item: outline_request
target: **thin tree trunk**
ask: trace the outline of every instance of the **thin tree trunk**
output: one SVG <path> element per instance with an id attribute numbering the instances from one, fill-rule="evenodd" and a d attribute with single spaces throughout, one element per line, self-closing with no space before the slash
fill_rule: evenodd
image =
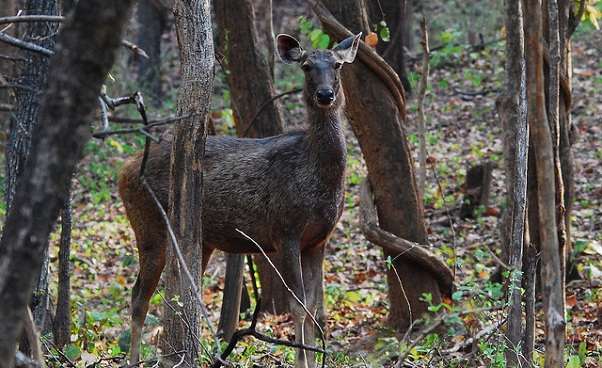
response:
<path id="1" fill-rule="evenodd" d="M 174 15 L 179 45 L 182 70 L 182 83 L 178 97 L 178 114 L 182 115 L 194 112 L 199 114 L 177 124 L 174 130 L 171 157 L 169 217 L 186 264 L 192 275 L 195 283 L 199 286 L 201 281 L 202 201 L 202 171 L 207 118 L 209 118 L 212 93 L 214 53 L 211 26 L 211 14 L 208 0 L 198 0 L 190 1 L 176 0 L 174 7 Z M 200 356 L 198 349 L 201 324 L 201 307 L 198 303 L 194 289 L 189 280 L 180 273 L 177 258 L 173 256 L 173 247 L 168 247 L 166 271 L 166 303 L 171 303 L 174 296 L 179 295 L 180 306 L 166 307 L 164 313 L 165 336 L 164 343 L 164 352 L 185 351 L 185 362 L 193 367 Z"/>
<path id="2" fill-rule="evenodd" d="M 114 60 L 133 1 L 88 0 L 78 2 L 74 14 L 67 19 L 63 25 L 59 42 L 62 46 L 51 59 L 49 71 L 50 79 L 40 109 L 40 125 L 34 129 L 31 154 L 23 174 L 24 181 L 19 185 L 13 201 L 13 210 L 9 212 L 0 243 L 0 329 L 0 367 L 11 367 L 15 356 L 16 340 L 22 328 L 27 305 L 31 298 L 31 292 L 43 263 L 43 256 L 51 228 L 65 199 L 75 165 L 83 155 L 84 144 L 91 137 L 90 128 L 99 90 Z"/>
<path id="3" fill-rule="evenodd" d="M 505 353 L 509 366 L 518 366 L 520 362 L 518 349 L 523 334 L 522 327 L 522 296 L 521 292 L 522 280 L 521 276 L 525 233 L 524 229 L 526 214 L 527 170 L 528 146 L 528 130 L 526 112 L 526 84 L 524 62 L 524 48 L 523 13 L 519 2 L 506 0 L 505 6 L 507 37 L 505 74 L 504 79 L 504 87 L 497 100 L 497 109 L 504 127 L 504 154 L 506 173 L 507 210 L 504 214 L 502 236 L 504 257 L 512 268 L 508 284 L 509 307 L 508 312 L 508 327 L 506 334 L 510 347 Z"/>
<path id="4" fill-rule="evenodd" d="M 546 331 L 546 367 L 562 367 L 564 363 L 565 330 L 564 283 L 559 248 L 559 242 L 556 225 L 556 181 L 554 175 L 554 158 L 552 137 L 546 112 L 544 69 L 543 64 L 542 29 L 543 25 L 541 3 L 537 0 L 526 0 L 526 13 L 530 21 L 525 25 L 527 72 L 527 92 L 529 125 L 533 139 L 537 181 L 537 199 L 539 210 L 539 235 L 541 242 L 542 278 L 542 289 Z"/>
<path id="5" fill-rule="evenodd" d="M 70 278 L 71 274 L 70 267 L 70 251 L 72 226 L 71 209 L 71 201 L 68 195 L 64 203 L 61 215 L 61 231 L 60 248 L 58 258 L 59 265 L 58 268 L 58 291 L 56 311 L 53 326 L 54 343 L 60 349 L 67 345 L 70 341 L 70 330 L 71 326 L 70 309 Z"/>

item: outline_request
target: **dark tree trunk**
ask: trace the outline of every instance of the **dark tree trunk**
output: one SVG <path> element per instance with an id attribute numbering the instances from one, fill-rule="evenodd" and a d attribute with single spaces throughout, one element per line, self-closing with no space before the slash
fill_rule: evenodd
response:
<path id="1" fill-rule="evenodd" d="M 84 144 L 91 136 L 90 129 L 99 91 L 114 60 L 133 1 L 88 0 L 77 3 L 75 12 L 63 25 L 56 54 L 51 58 L 49 82 L 40 109 L 40 124 L 34 129 L 31 154 L 22 177 L 28 179 L 22 181 L 13 199 L 13 208 L 8 215 L 0 244 L 0 304 L 0 366 L 11 367 L 15 355 L 16 339 L 22 328 L 26 308 L 43 262 L 43 256 L 51 228 L 67 195 L 67 191 L 75 165 L 83 155 Z"/>
<path id="2" fill-rule="evenodd" d="M 177 124 L 174 131 L 171 155 L 169 214 L 171 224 L 186 264 L 194 280 L 190 280 L 180 271 L 184 266 L 179 264 L 172 247 L 168 247 L 168 260 L 166 268 L 166 302 L 171 303 L 172 298 L 179 295 L 182 306 L 174 305 L 175 310 L 167 306 L 164 312 L 165 340 L 163 345 L 164 353 L 170 353 L 174 351 L 185 351 L 185 362 L 193 367 L 200 356 L 198 348 L 201 328 L 201 310 L 195 290 L 201 289 L 190 283 L 201 285 L 202 194 L 202 173 L 206 126 L 210 111 L 213 82 L 213 71 L 214 55 L 209 0 L 182 1 L 176 0 L 174 7 L 174 16 L 180 51 L 180 60 L 183 72 L 181 85 L 178 97 L 178 114 L 182 115 L 194 112 L 199 114 Z M 172 361 L 179 362 L 179 358 L 173 357 Z"/>
<path id="3" fill-rule="evenodd" d="M 403 122 L 404 117 L 399 113 L 398 104 L 381 79 L 363 62 L 356 60 L 353 64 L 342 71 L 347 103 L 346 108 L 350 124 L 359 142 L 368 168 L 370 181 L 374 190 L 380 227 L 400 237 L 422 244 L 426 244 L 427 236 L 423 206 L 419 197 L 414 174 L 413 163 Z M 432 295 L 434 304 L 440 303 L 442 293 L 435 277 L 428 271 L 394 254 L 385 252 L 385 259 L 389 256 L 394 259 L 392 267 L 388 269 L 387 277 L 389 288 L 390 308 L 388 322 L 393 329 L 405 331 L 414 320 L 429 312 L 427 303 L 420 301 L 424 292 Z M 336 18 L 352 32 L 369 31 L 368 20 L 362 16 L 365 12 L 362 1 L 343 1 L 330 0 L 323 2 Z M 327 33 L 333 31 L 324 25 Z"/>
<path id="4" fill-rule="evenodd" d="M 12 125 L 6 151 L 7 163 L 7 178 L 6 199 L 7 211 L 11 210 L 13 199 L 31 151 L 32 131 L 39 123 L 40 92 L 45 88 L 48 77 L 49 57 L 23 51 L 17 54 L 27 61 L 19 63 L 15 69 L 16 77 L 16 83 L 24 87 L 16 89 L 16 113 Z M 31 307 L 36 325 L 45 333 L 51 332 L 51 316 L 49 308 L 49 270 L 48 247 L 45 246 L 44 263 L 34 290 L 34 296 Z M 20 38 L 48 49 L 54 48 L 58 27 L 58 23 L 32 22 L 22 26 L 24 33 Z M 29 0 L 21 4 L 27 14 L 58 15 L 56 0 Z M 28 350 L 24 340 L 21 345 L 24 350 Z"/>
<path id="5" fill-rule="evenodd" d="M 376 47 L 377 52 L 385 59 L 398 74 L 404 88 L 407 93 L 411 93 L 411 85 L 408 79 L 405 57 L 406 50 L 411 49 L 413 41 L 412 36 L 412 29 L 414 10 L 414 0 L 382 0 L 378 1 L 369 1 L 365 3 L 368 8 L 370 24 L 378 24 L 384 20 L 390 32 L 390 41 L 384 42 L 379 36 L 379 41 Z M 377 28 L 380 30 L 381 26 Z"/>
<path id="6" fill-rule="evenodd" d="M 142 0 L 138 2 L 138 20 L 139 24 L 138 35 L 138 46 L 144 50 L 147 54 L 148 58 L 139 55 L 135 56 L 138 63 L 138 77 L 144 93 L 149 96 L 153 104 L 160 106 L 162 98 L 161 51 L 161 37 L 167 25 L 169 7 L 163 0 Z"/>
<path id="7" fill-rule="evenodd" d="M 58 290 L 56 311 L 53 323 L 54 344 L 60 349 L 67 345 L 70 341 L 71 329 L 70 298 L 70 278 L 71 274 L 70 267 L 70 251 L 72 226 L 71 209 L 71 202 L 68 194 L 61 215 L 61 231 L 60 248 L 58 258 L 59 265 L 58 268 Z"/>
<path id="8" fill-rule="evenodd" d="M 278 100 L 271 103 L 253 120 L 260 107 L 274 95 L 273 81 L 268 64 L 260 47 L 256 29 L 252 0 L 219 0 L 215 2 L 219 33 L 220 48 L 224 58 L 223 64 L 227 71 L 227 78 L 238 135 L 257 138 L 280 134 L 283 130 L 283 119 Z M 255 260 L 260 278 L 262 301 L 262 310 L 271 313 L 279 314 L 289 311 L 288 304 L 283 302 L 287 292 L 278 277 L 264 258 L 256 255 Z M 224 293 L 223 305 L 231 304 L 231 299 L 237 298 L 241 290 L 231 290 L 229 285 L 241 285 L 240 279 L 242 272 L 235 272 L 240 276 L 234 277 L 234 267 L 228 267 L 226 277 L 227 284 Z M 238 263 L 242 268 L 244 263 L 241 255 L 228 255 L 228 263 Z M 222 326 L 227 340 L 234 325 L 225 323 Z M 275 253 L 272 258 L 277 266 L 281 263 Z M 239 309 L 232 307 L 229 313 Z"/>
<path id="9" fill-rule="evenodd" d="M 10 89 L 0 89 L 0 133 L 4 134 L 8 134 L 10 130 L 11 115 L 14 110 L 14 91 Z M 0 17 L 14 16 L 17 12 L 16 0 L 4 0 L 0 9 Z M 3 60 L 0 64 L 0 77 L 4 77 L 6 80 L 10 80 L 13 68 L 12 63 Z M 12 57 L 15 52 L 15 48 L 12 46 L 2 42 L 0 42 L 0 55 L 8 57 Z M 14 32 L 17 27 L 12 27 L 5 30 L 4 33 L 15 38 Z"/>

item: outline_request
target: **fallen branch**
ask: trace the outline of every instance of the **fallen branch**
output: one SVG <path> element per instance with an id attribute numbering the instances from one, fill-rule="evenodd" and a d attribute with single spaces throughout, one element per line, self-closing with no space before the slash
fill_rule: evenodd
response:
<path id="1" fill-rule="evenodd" d="M 258 298 L 251 324 L 248 328 L 240 329 L 235 331 L 228 345 L 220 356 L 213 365 L 212 368 L 219 368 L 225 364 L 225 360 L 230 354 L 241 339 L 246 336 L 252 336 L 258 339 L 269 343 L 281 345 L 308 350 L 324 354 L 327 352 L 323 349 L 285 340 L 278 339 L 267 336 L 255 330 L 261 309 L 261 298 Z"/>
<path id="2" fill-rule="evenodd" d="M 451 270 L 442 259 L 421 245 L 401 238 L 380 228 L 377 224 L 377 218 L 376 207 L 372 198 L 372 193 L 368 179 L 365 178 L 361 185 L 360 196 L 360 228 L 367 240 L 393 253 L 398 254 L 398 257 L 414 262 L 434 273 L 442 292 L 447 295 L 451 295 L 453 288 L 453 276 Z"/>

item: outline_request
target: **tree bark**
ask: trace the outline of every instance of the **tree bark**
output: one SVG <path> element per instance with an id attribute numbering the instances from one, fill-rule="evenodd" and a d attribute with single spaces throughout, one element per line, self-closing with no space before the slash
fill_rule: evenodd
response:
<path id="1" fill-rule="evenodd" d="M 161 74 L 161 38 L 164 31 L 167 26 L 167 20 L 169 7 L 164 0 L 143 0 L 138 2 L 138 21 L 139 25 L 138 36 L 138 46 L 147 52 L 148 58 L 138 55 L 135 56 L 138 63 L 139 80 L 145 94 L 151 97 L 151 100 L 154 105 L 160 106 L 162 97 Z"/>
<path id="2" fill-rule="evenodd" d="M 546 356 L 545 367 L 562 367 L 564 363 L 565 328 L 566 324 L 564 302 L 564 280 L 562 276 L 562 266 L 556 222 L 556 184 L 553 145 L 546 109 L 545 86 L 543 61 L 544 59 L 542 42 L 543 34 L 543 20 L 541 2 L 537 0 L 527 0 L 525 12 L 530 22 L 525 23 L 527 92 L 528 114 L 529 127 L 531 131 L 533 145 L 534 161 L 536 168 L 538 213 L 539 221 L 538 226 L 541 250 L 542 270 L 542 289 L 546 331 Z"/>
<path id="3" fill-rule="evenodd" d="M 70 251 L 72 226 L 71 209 L 71 201 L 68 194 L 61 213 L 61 229 L 60 248 L 58 256 L 58 288 L 57 303 L 55 317 L 53 321 L 53 334 L 55 345 L 60 349 L 67 345 L 70 341 L 71 329 L 70 300 L 70 278 L 71 274 L 70 265 Z"/>
<path id="4" fill-rule="evenodd" d="M 202 201 L 202 173 L 206 125 L 210 112 L 212 94 L 214 53 L 211 25 L 211 14 L 208 0 L 197 0 L 191 1 L 177 0 L 174 6 L 174 16 L 179 46 L 182 71 L 182 82 L 178 97 L 178 115 L 193 113 L 199 114 L 177 124 L 174 129 L 171 158 L 169 213 L 170 221 L 187 266 L 191 272 L 195 283 L 199 286 L 201 281 Z M 170 303 L 177 294 L 182 306 L 166 307 L 164 313 L 165 336 L 163 348 L 165 353 L 185 350 L 185 362 L 191 366 L 196 364 L 195 360 L 200 357 L 198 348 L 201 324 L 201 307 L 198 303 L 193 285 L 180 273 L 177 258 L 173 256 L 173 247 L 168 247 L 166 271 L 166 303 Z"/>
<path id="5" fill-rule="evenodd" d="M 369 16 L 370 24 L 378 24 L 384 20 L 390 32 L 390 40 L 386 42 L 380 39 L 376 47 L 377 52 L 385 59 L 398 74 L 404 88 L 407 93 L 411 93 L 411 85 L 408 78 L 405 57 L 405 52 L 411 48 L 413 43 L 412 34 L 412 27 L 414 12 L 414 0 L 381 0 L 379 1 L 370 1 L 366 2 L 369 12 Z"/>
<path id="6" fill-rule="evenodd" d="M 427 244 L 427 235 L 422 202 L 419 197 L 414 175 L 412 159 L 405 129 L 402 123 L 405 117 L 400 114 L 404 107 L 403 102 L 395 99 L 381 79 L 361 60 L 357 60 L 342 71 L 347 103 L 347 115 L 352 128 L 360 144 L 368 169 L 370 182 L 374 190 L 378 216 L 381 228 L 402 238 L 421 244 Z M 389 288 L 390 308 L 388 322 L 391 327 L 397 330 L 403 330 L 411 326 L 416 318 L 428 312 L 428 304 L 420 300 L 425 292 L 431 294 L 435 305 L 442 301 L 440 288 L 435 277 L 427 270 L 385 250 L 385 259 L 390 256 L 394 265 L 386 271 Z M 358 0 L 345 2 L 329 0 L 322 2 L 342 24 L 354 32 L 369 30 L 364 3 Z M 323 25 L 326 32 L 332 33 L 329 23 Z"/>
<path id="7" fill-rule="evenodd" d="M 32 131 L 39 122 L 40 91 L 44 89 L 47 83 L 49 62 L 48 57 L 32 53 L 22 51 L 18 54 L 27 61 L 15 69 L 17 82 L 24 87 L 16 89 L 16 112 L 6 150 L 7 164 L 7 178 L 6 199 L 7 211 L 10 211 L 17 186 L 22 177 L 23 171 L 30 154 L 31 147 Z M 46 245 L 44 261 L 34 293 L 32 309 L 36 326 L 46 333 L 51 332 L 51 315 L 49 307 L 49 267 L 48 250 Z M 58 23 L 31 22 L 25 25 L 23 39 L 48 49 L 54 49 L 58 27 Z M 22 5 L 28 14 L 33 13 L 43 15 L 58 15 L 56 0 L 27 0 Z M 27 343 L 22 342 L 22 347 L 26 347 Z"/>
<path id="8" fill-rule="evenodd" d="M 75 164 L 82 157 L 84 144 L 91 137 L 90 128 L 99 90 L 114 60 L 133 1 L 99 1 L 89 0 L 77 3 L 75 10 L 63 25 L 59 42 L 49 68 L 51 77 L 40 108 L 40 124 L 34 129 L 31 155 L 25 166 L 23 177 L 28 178 L 19 185 L 13 201 L 13 209 L 8 215 L 0 245 L 0 331 L 0 367 L 11 367 L 15 355 L 16 339 L 21 330 L 25 316 L 24 311 L 31 297 L 31 291 L 43 263 L 43 254 L 52 225 L 65 199 Z"/>
<path id="9" fill-rule="evenodd" d="M 504 137 L 504 157 L 506 172 L 507 209 L 504 213 L 502 225 L 502 252 L 504 258 L 512 268 L 508 286 L 509 307 L 508 312 L 508 328 L 506 332 L 510 348 L 506 350 L 506 357 L 510 366 L 520 366 L 520 355 L 517 350 L 523 334 L 522 325 L 522 293 L 521 295 L 523 260 L 526 212 L 527 170 L 527 164 L 529 135 L 526 117 L 526 91 L 523 20 L 523 11 L 519 2 L 505 0 L 505 11 L 507 35 L 504 86 L 496 102 L 498 112 L 502 120 Z"/>

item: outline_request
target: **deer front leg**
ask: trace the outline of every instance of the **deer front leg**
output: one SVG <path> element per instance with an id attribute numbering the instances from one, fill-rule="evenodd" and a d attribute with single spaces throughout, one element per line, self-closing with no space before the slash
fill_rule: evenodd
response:
<path id="1" fill-rule="evenodd" d="M 322 244 L 311 249 L 306 250 L 301 254 L 302 267 L 302 271 L 306 300 L 306 306 L 313 319 L 309 316 L 305 319 L 304 328 L 304 332 L 305 344 L 313 346 L 315 343 L 315 332 L 317 328 L 314 320 L 320 324 L 320 320 L 317 314 L 319 308 L 323 303 L 323 271 L 324 245 Z M 306 357 L 309 367 L 315 367 L 315 353 L 310 351 L 306 351 Z"/>
<path id="2" fill-rule="evenodd" d="M 305 307 L 298 302 L 305 304 L 306 299 L 302 273 L 300 247 L 299 240 L 293 241 L 285 241 L 281 249 L 283 261 L 283 269 L 281 272 L 286 282 L 297 298 L 289 294 L 289 302 L 294 322 L 295 330 L 295 342 L 305 345 L 306 341 L 304 334 L 304 327 L 306 316 Z M 295 368 L 308 368 L 308 361 L 306 357 L 306 352 L 302 349 L 298 349 L 295 364 Z"/>

